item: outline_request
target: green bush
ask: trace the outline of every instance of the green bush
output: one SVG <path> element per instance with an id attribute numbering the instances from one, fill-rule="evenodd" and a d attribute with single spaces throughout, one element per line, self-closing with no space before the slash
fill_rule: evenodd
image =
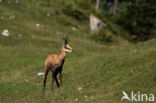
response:
<path id="1" fill-rule="evenodd" d="M 113 36 L 114 36 L 112 32 L 107 28 L 102 28 L 95 34 L 93 34 L 92 38 L 97 41 L 103 43 L 109 42 L 113 42 L 114 41 Z"/>
<path id="2" fill-rule="evenodd" d="M 84 11 L 79 8 L 75 7 L 71 4 L 66 4 L 62 9 L 63 13 L 66 15 L 70 16 L 75 19 L 80 21 L 84 20 L 88 20 L 89 17 L 87 15 Z"/>
<path id="3" fill-rule="evenodd" d="M 156 31 L 155 32 L 156 26 L 156 21 L 155 17 L 156 13 L 156 5 L 155 7 L 156 3 L 155 4 L 154 0 L 149 0 L 151 1 L 145 0 L 137 0 L 137 1 L 131 4 L 127 4 L 127 6 L 126 10 L 122 10 L 119 15 L 117 21 L 118 24 L 120 25 L 130 33 L 132 37 L 132 40 L 137 40 L 137 41 L 139 40 L 140 41 L 149 39 L 153 37 L 155 37 Z"/>

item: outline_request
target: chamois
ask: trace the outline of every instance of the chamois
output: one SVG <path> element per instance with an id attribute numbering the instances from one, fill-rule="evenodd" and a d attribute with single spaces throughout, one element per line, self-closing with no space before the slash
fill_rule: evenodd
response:
<path id="1" fill-rule="evenodd" d="M 43 92 L 45 91 L 46 81 L 48 74 L 48 73 L 51 69 L 52 73 L 52 80 L 51 87 L 51 91 L 53 91 L 54 87 L 54 80 L 55 80 L 58 87 L 58 88 L 61 87 L 62 87 L 62 68 L 65 61 L 67 51 L 68 52 L 72 52 L 73 49 L 69 46 L 68 41 L 68 37 L 65 38 L 67 39 L 63 38 L 62 51 L 60 54 L 52 54 L 48 56 L 45 62 L 45 71 L 43 85 Z M 59 72 L 60 84 L 59 83 L 57 79 L 57 75 Z"/>

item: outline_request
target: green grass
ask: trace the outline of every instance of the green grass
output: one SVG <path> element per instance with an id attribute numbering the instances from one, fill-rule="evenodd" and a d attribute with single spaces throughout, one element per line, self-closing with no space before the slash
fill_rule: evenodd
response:
<path id="1" fill-rule="evenodd" d="M 0 97 L 0 103 L 72 103 L 76 102 L 75 99 L 78 99 L 77 103 L 119 103 L 121 99 L 123 90 L 129 93 L 132 91 L 144 93 L 152 93 L 156 95 L 156 69 L 155 71 L 156 63 L 156 39 L 154 39 L 144 42 L 136 44 L 129 43 L 121 38 L 119 42 L 115 42 L 110 45 L 102 44 L 96 42 L 90 38 L 91 34 L 88 33 L 88 24 L 85 20 L 84 23 L 78 21 L 73 18 L 63 14 L 61 8 L 57 9 L 57 7 L 61 7 L 63 4 L 61 0 L 51 2 L 50 6 L 46 6 L 48 1 L 39 6 L 36 5 L 37 0 L 24 0 L 18 4 L 14 3 L 9 4 L 5 1 L 0 3 L 0 16 L 4 16 L 4 19 L 0 19 L 0 33 L 6 28 L 9 30 L 10 36 L 6 37 L 0 34 Z M 44 72 L 44 61 L 49 54 L 60 52 L 62 42 L 61 38 L 69 35 L 69 43 L 75 50 L 71 53 L 67 54 L 66 62 L 65 62 L 63 70 L 63 88 L 57 88 L 56 84 L 53 92 L 50 91 L 51 79 L 51 73 L 49 73 L 47 82 L 46 91 L 43 95 L 42 90 L 43 76 L 37 76 L 38 72 Z M 12 20 L 8 19 L 10 15 L 15 15 L 16 18 Z M 43 25 L 43 27 L 36 27 L 36 23 Z M 46 17 L 46 13 L 51 13 L 50 17 Z M 78 29 L 72 30 L 73 25 Z M 79 86 L 83 88 L 81 91 L 78 90 Z M 83 97 L 87 94 L 87 98 Z M 124 102 L 127 103 L 126 99 Z"/>

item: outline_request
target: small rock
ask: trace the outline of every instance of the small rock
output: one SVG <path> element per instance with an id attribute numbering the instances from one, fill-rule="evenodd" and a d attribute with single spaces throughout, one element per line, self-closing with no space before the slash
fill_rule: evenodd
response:
<path id="1" fill-rule="evenodd" d="M 43 25 L 40 25 L 41 28 L 43 28 Z"/>
<path id="2" fill-rule="evenodd" d="M 79 100 L 77 98 L 73 100 L 76 102 Z"/>
<path id="3" fill-rule="evenodd" d="M 30 5 L 27 5 L 27 8 L 30 8 Z"/>
<path id="4" fill-rule="evenodd" d="M 44 72 L 40 72 L 36 75 L 40 76 L 44 75 Z"/>
<path id="5" fill-rule="evenodd" d="M 40 27 L 40 24 L 38 23 L 37 22 L 36 27 Z"/>
<path id="6" fill-rule="evenodd" d="M 16 4 L 20 3 L 18 2 L 20 1 L 16 0 Z"/>
<path id="7" fill-rule="evenodd" d="M 13 14 L 11 17 L 10 15 L 10 20 L 13 19 L 15 19 L 15 16 Z"/>
<path id="8" fill-rule="evenodd" d="M 2 15 L 0 18 L 1 19 L 3 20 L 4 18 Z"/>
<path id="9" fill-rule="evenodd" d="M 8 1 L 8 4 L 12 3 L 10 2 L 12 1 Z"/>
<path id="10" fill-rule="evenodd" d="M 78 89 L 79 91 L 83 89 L 84 88 L 80 87 Z"/>
<path id="11" fill-rule="evenodd" d="M 29 79 L 25 79 L 24 82 L 27 82 L 28 80 Z"/>
<path id="12" fill-rule="evenodd" d="M 15 15 L 13 15 L 12 18 L 15 19 Z"/>
<path id="13" fill-rule="evenodd" d="M 84 94 L 84 98 L 87 98 L 89 96 L 85 95 Z"/>
<path id="14" fill-rule="evenodd" d="M 12 16 L 10 16 L 10 19 L 12 19 Z"/>
<path id="15" fill-rule="evenodd" d="M 48 13 L 45 15 L 49 17 L 50 15 L 50 13 Z"/>
<path id="16" fill-rule="evenodd" d="M 7 29 L 5 29 L 4 31 L 3 29 L 2 35 L 8 37 L 10 35 Z"/>
<path id="17" fill-rule="evenodd" d="M 61 32 L 57 31 L 56 34 L 59 34 Z"/>
<path id="18" fill-rule="evenodd" d="M 17 36 L 21 37 L 23 35 L 20 34 Z"/>
<path id="19" fill-rule="evenodd" d="M 32 35 L 32 38 L 36 38 L 36 36 L 34 35 Z"/>
<path id="20" fill-rule="evenodd" d="M 71 27 L 73 28 L 71 29 L 75 31 L 77 29 L 75 27 Z"/>
<path id="21" fill-rule="evenodd" d="M 134 77 L 134 73 L 132 69 L 131 72 L 133 77 Z"/>
<path id="22" fill-rule="evenodd" d="M 35 4 L 38 6 L 43 2 L 41 1 L 39 1 Z"/>

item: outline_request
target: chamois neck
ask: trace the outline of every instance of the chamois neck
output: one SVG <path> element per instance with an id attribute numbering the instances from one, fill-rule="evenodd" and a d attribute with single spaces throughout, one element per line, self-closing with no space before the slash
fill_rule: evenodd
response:
<path id="1" fill-rule="evenodd" d="M 66 52 L 62 50 L 62 52 L 60 54 L 61 59 L 64 59 L 66 56 Z"/>

